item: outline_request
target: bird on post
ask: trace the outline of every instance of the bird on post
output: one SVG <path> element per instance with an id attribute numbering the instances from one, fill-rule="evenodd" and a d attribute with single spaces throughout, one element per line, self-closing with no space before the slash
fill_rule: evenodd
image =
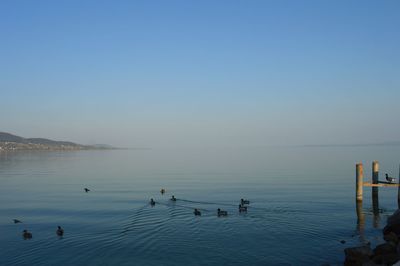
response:
<path id="1" fill-rule="evenodd" d="M 390 183 L 394 183 L 396 179 L 392 177 L 389 177 L 387 173 L 384 175 L 386 176 L 386 180 Z"/>

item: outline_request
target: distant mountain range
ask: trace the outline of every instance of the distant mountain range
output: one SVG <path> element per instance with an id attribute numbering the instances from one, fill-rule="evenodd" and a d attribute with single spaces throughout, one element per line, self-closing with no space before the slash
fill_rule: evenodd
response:
<path id="1" fill-rule="evenodd" d="M 100 149 L 115 149 L 112 146 L 104 144 L 88 145 L 83 145 L 67 141 L 56 141 L 48 139 L 42 138 L 25 138 L 8 133 L 4 132 L 0 132 L 0 150 L 36 150 L 77 150 Z"/>

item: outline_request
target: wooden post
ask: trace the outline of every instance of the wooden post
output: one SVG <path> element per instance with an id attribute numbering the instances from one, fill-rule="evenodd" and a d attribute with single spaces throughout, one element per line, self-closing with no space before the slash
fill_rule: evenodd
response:
<path id="1" fill-rule="evenodd" d="M 376 218 L 373 220 L 379 220 L 379 206 L 378 191 L 378 187 L 372 187 L 372 202 L 374 218 Z M 373 161 L 372 166 L 372 183 L 374 184 L 378 184 L 379 176 L 379 162 L 377 161 Z M 377 225 L 373 227 L 377 227 L 379 225 L 375 224 Z"/>
<path id="2" fill-rule="evenodd" d="M 379 162 L 377 161 L 373 161 L 372 166 L 372 183 L 374 184 L 378 184 L 379 176 Z"/>
<path id="3" fill-rule="evenodd" d="M 363 165 L 362 163 L 358 163 L 357 165 L 356 163 L 356 202 L 357 222 L 357 230 L 360 235 L 360 239 L 361 241 L 365 241 L 364 233 L 365 223 L 365 216 L 363 210 L 363 205 L 362 201 L 363 197 Z"/>
<path id="4" fill-rule="evenodd" d="M 356 201 L 362 201 L 363 199 L 363 165 L 362 163 L 358 163 L 357 165 L 356 163 Z"/>

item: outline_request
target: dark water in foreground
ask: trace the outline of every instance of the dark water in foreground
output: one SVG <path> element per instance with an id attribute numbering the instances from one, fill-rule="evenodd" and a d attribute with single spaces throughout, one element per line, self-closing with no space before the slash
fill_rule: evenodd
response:
<path id="1" fill-rule="evenodd" d="M 355 162 L 364 161 L 365 174 L 369 180 L 372 160 L 380 160 L 382 178 L 385 171 L 397 177 L 400 158 L 400 147 L 293 147 L 288 148 L 145 150 L 9 153 L 0 155 L 0 265 L 302 265 L 341 264 L 344 258 L 342 249 L 368 241 L 375 245 L 381 242 L 381 231 L 387 216 L 397 208 L 397 190 L 393 188 L 380 189 L 380 212 L 379 216 L 373 215 L 369 188 L 365 188 L 363 212 L 366 220 L 358 226 L 355 208 Z M 249 198 L 251 203 L 247 214 L 238 214 L 237 207 L 240 198 Z M 20 233 L 26 228 L 33 233 L 33 240 L 23 240 Z M 229 217 L 218 218 L 216 214 L 217 207 L 229 211 Z M 57 224 L 65 228 L 65 236 L 60 239 L 55 234 Z M 202 217 L 193 216 L 194 207 L 202 210 Z M 152 208 L 147 202 L 153 197 L 158 204 Z M 167 200 L 173 194 L 179 199 L 175 204 Z M 23 224 L 12 224 L 13 217 L 22 220 Z M 160 188 L 166 188 L 166 195 L 159 194 Z M 91 192 L 84 194 L 83 187 L 91 188 Z"/>

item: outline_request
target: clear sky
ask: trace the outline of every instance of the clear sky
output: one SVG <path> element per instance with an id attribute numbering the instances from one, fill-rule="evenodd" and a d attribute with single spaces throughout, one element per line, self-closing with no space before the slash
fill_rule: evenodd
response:
<path id="1" fill-rule="evenodd" d="M 69 140 L 85 144 L 106 143 L 121 146 L 147 147 L 170 146 L 256 146 L 261 145 L 359 143 L 400 140 L 400 1 L 320 1 L 267 1 L 81 1 L 42 1 L 2 0 L 0 6 L 0 130 L 27 137 L 44 137 L 60 140 Z"/>

